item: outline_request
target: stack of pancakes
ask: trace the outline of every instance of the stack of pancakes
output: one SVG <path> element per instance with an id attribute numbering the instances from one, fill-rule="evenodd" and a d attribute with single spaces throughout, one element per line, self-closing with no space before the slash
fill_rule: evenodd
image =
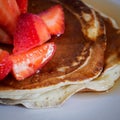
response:
<path id="1" fill-rule="evenodd" d="M 115 81 L 120 77 L 120 29 L 115 27 L 115 26 L 111 19 L 103 15 L 79 0 L 39 0 L 33 1 L 35 0 L 29 0 L 29 12 L 36 13 L 36 14 L 54 5 L 59 4 L 63 5 L 65 16 L 65 25 L 66 29 L 64 34 L 59 37 L 54 37 L 50 40 L 55 42 L 57 46 L 56 52 L 52 60 L 38 72 L 32 76 L 28 78 L 23 81 L 19 81 L 15 80 L 12 75 L 8 75 L 5 80 L 0 82 L 0 103 L 5 104 L 13 105 L 17 104 L 21 104 L 29 108 L 37 108 L 50 107 L 54 107 L 61 104 L 68 98 L 74 94 L 79 91 L 105 91 L 109 89 L 113 86 Z M 6 49 L 11 52 L 11 46 L 5 46 L 1 45 L 0 48 Z"/>

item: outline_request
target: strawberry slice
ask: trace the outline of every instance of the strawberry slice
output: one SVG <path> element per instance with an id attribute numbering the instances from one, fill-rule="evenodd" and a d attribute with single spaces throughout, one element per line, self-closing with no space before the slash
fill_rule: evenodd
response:
<path id="1" fill-rule="evenodd" d="M 4 30 L 0 28 L 0 43 L 10 44 L 14 43 L 13 42 L 11 38 Z"/>
<path id="2" fill-rule="evenodd" d="M 17 19 L 20 14 L 20 12 L 18 6 L 16 2 L 16 0 L 0 0 L 0 26 L 1 26 L 8 32 L 13 35 L 16 25 Z"/>
<path id="3" fill-rule="evenodd" d="M 32 48 L 42 44 L 51 38 L 51 37 L 45 23 L 43 21 L 39 16 L 33 14 L 27 13 L 20 15 L 16 28 L 16 30 L 14 36 L 14 48 L 13 52 L 14 54 L 23 52 L 28 50 Z"/>
<path id="4" fill-rule="evenodd" d="M 12 61 L 11 60 L 8 52 L 4 50 L 0 49 L 0 80 L 3 80 L 8 74 L 11 70 L 12 66 Z"/>
<path id="5" fill-rule="evenodd" d="M 55 44 L 52 42 L 48 43 L 46 43 L 40 46 L 34 48 L 26 52 L 20 54 L 14 55 L 11 56 L 12 62 L 13 60 L 13 65 L 12 70 L 13 74 L 17 80 L 21 80 L 25 79 L 25 78 L 30 76 L 35 73 L 38 69 L 42 69 L 40 68 L 44 66 L 42 65 L 44 65 L 50 60 L 53 55 L 55 51 Z"/>
<path id="6" fill-rule="evenodd" d="M 39 14 L 39 15 L 46 24 L 49 30 L 50 34 L 54 35 L 58 35 L 63 34 L 65 29 L 64 20 L 64 14 L 63 9 L 61 5 L 56 5 L 43 12 Z"/>
<path id="7" fill-rule="evenodd" d="M 22 13 L 26 13 L 27 11 L 28 4 L 28 0 L 16 0 L 18 5 L 21 12 Z"/>

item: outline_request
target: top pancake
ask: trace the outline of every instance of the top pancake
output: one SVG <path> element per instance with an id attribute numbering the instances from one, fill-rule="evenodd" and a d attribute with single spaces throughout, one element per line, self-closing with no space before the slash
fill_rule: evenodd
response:
<path id="1" fill-rule="evenodd" d="M 16 81 L 15 78 L 10 75 L 4 80 L 0 82 L 0 90 L 24 89 L 31 89 L 47 87 L 60 84 L 62 83 L 65 84 L 74 84 L 90 80 L 94 80 L 92 79 L 95 78 L 102 72 L 104 63 L 104 53 L 106 46 L 106 35 L 104 23 L 98 13 L 84 4 L 80 1 L 76 0 L 64 0 L 56 1 L 45 0 L 43 1 L 39 0 L 35 1 L 33 0 L 29 0 L 29 12 L 36 13 L 38 13 L 58 3 L 62 5 L 64 9 L 65 15 L 65 25 L 66 29 L 64 34 L 62 36 L 58 37 L 53 37 L 50 41 L 54 41 L 57 47 L 56 46 L 57 49 L 55 54 L 51 61 L 46 65 L 37 73 L 30 77 L 22 81 Z M 0 47 L 8 50 L 11 51 L 11 45 L 10 47 L 1 45 Z"/>

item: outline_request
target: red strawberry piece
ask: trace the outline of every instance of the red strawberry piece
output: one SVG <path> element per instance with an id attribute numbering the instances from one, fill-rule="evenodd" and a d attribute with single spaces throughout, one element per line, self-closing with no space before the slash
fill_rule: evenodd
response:
<path id="1" fill-rule="evenodd" d="M 18 6 L 16 2 L 16 0 L 0 0 L 0 26 L 1 26 L 8 32 L 13 35 L 16 25 L 17 19 L 20 14 L 20 12 Z"/>
<path id="2" fill-rule="evenodd" d="M 20 15 L 16 28 L 16 30 L 14 36 L 14 48 L 13 52 L 14 54 L 23 52 L 28 50 L 32 48 L 42 44 L 51 38 L 51 37 L 45 23 L 43 21 L 39 16 L 33 14 L 27 13 Z"/>
<path id="3" fill-rule="evenodd" d="M 28 0 L 16 0 L 18 5 L 21 12 L 22 13 L 26 13 L 27 11 L 28 4 Z"/>
<path id="4" fill-rule="evenodd" d="M 34 48 L 26 52 L 20 54 L 14 55 L 11 56 L 12 62 L 13 60 L 13 65 L 12 70 L 13 74 L 17 80 L 22 80 L 30 76 L 35 73 L 38 69 L 42 69 L 40 68 L 42 67 L 50 60 L 53 55 L 55 51 L 55 44 L 52 42 L 48 43 L 46 43 L 40 46 Z"/>
<path id="5" fill-rule="evenodd" d="M 0 80 L 3 80 L 8 74 L 11 70 L 12 66 L 12 61 L 11 60 L 8 52 L 4 50 L 0 49 Z"/>
<path id="6" fill-rule="evenodd" d="M 4 30 L 0 28 L 0 43 L 11 44 L 13 43 L 12 38 L 11 39 L 10 35 L 7 34 Z"/>
<path id="7" fill-rule="evenodd" d="M 56 5 L 52 7 L 45 11 L 44 11 L 41 13 L 39 15 L 46 24 L 49 30 L 50 34 L 55 35 L 59 35 L 64 33 L 65 26 L 64 23 L 64 13 L 63 9 L 61 5 Z"/>

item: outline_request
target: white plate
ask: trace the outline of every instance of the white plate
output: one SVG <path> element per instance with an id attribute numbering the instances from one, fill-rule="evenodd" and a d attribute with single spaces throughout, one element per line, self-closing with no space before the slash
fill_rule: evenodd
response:
<path id="1" fill-rule="evenodd" d="M 64 105 L 58 108 L 54 108 L 44 109 L 37 110 L 27 109 L 23 107 L 14 106 L 10 106 L 0 105 L 0 120 L 120 120 L 120 82 L 118 81 L 115 85 L 110 91 L 101 93 L 78 93 L 70 98 Z M 120 26 L 120 1 L 118 0 L 83 0 L 86 1 L 92 4 L 98 9 L 102 11 L 112 17 L 116 19 Z"/>

